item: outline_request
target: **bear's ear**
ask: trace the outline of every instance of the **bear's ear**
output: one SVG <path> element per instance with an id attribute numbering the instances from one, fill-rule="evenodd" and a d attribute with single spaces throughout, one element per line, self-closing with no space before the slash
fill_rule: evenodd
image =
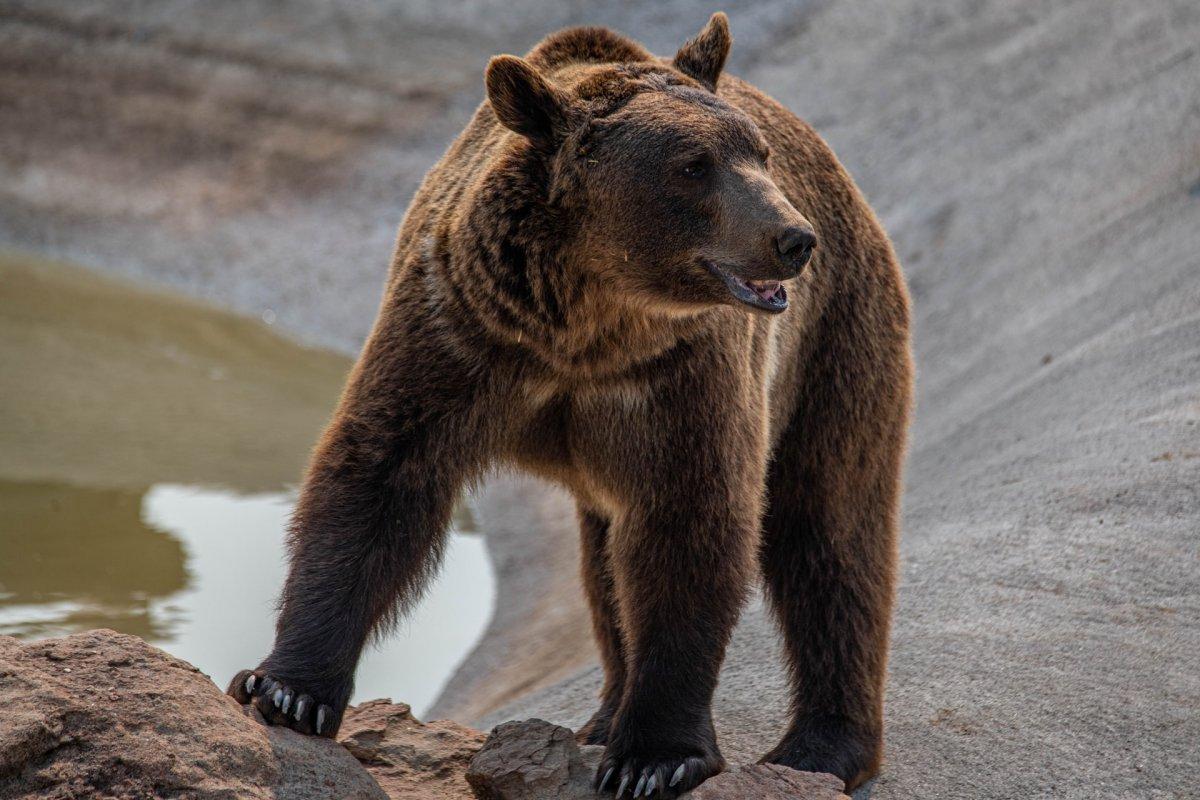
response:
<path id="1" fill-rule="evenodd" d="M 727 58 L 732 40 L 726 15 L 721 12 L 715 12 L 703 30 L 694 38 L 685 43 L 675 55 L 673 63 L 677 69 L 698 81 L 712 91 L 716 91 L 716 85 Z"/>
<path id="2" fill-rule="evenodd" d="M 497 118 L 505 127 L 538 143 L 551 143 L 564 133 L 568 124 L 570 98 L 550 83 L 531 65 L 523 59 L 509 55 L 501 55 L 492 58 L 487 66 L 485 80 L 488 99 Z"/>

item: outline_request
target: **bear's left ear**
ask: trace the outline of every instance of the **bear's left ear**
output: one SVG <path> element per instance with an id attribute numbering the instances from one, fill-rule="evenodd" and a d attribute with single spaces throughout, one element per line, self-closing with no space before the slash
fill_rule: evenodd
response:
<path id="1" fill-rule="evenodd" d="M 685 43 L 675 55 L 673 63 L 675 67 L 715 92 L 717 82 L 727 58 L 732 40 L 726 15 L 721 12 L 715 12 L 703 30 L 694 38 Z"/>
<path id="2" fill-rule="evenodd" d="M 507 128 L 537 143 L 553 143 L 569 126 L 570 97 L 549 82 L 527 61 L 511 55 L 500 55 L 491 59 L 486 69 L 485 80 L 488 100 L 499 121 Z"/>

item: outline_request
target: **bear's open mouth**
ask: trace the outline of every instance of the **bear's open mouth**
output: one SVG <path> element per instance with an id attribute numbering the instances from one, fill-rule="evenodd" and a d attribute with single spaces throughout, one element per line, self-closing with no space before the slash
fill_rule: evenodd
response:
<path id="1" fill-rule="evenodd" d="M 728 270 L 713 262 L 706 259 L 701 262 L 711 272 L 723 281 L 734 298 L 753 308 L 774 313 L 782 312 L 788 308 L 787 289 L 780 280 L 751 280 L 737 276 Z"/>

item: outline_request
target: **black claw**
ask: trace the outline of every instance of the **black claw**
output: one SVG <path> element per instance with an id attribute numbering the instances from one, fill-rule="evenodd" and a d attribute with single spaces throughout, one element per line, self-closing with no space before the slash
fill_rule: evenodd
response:
<path id="1" fill-rule="evenodd" d="M 623 796 L 625 789 L 626 789 L 631 778 L 631 774 L 624 774 L 620 782 L 615 796 L 619 798 Z"/>
<path id="2" fill-rule="evenodd" d="M 673 788 L 681 781 L 684 776 L 686 768 L 686 763 L 684 764 L 680 764 L 674 773 L 669 783 L 669 787 Z"/>
<path id="3" fill-rule="evenodd" d="M 602 793 L 605 789 L 615 770 L 615 767 L 609 767 L 605 773 L 602 780 L 599 783 L 597 789 L 597 794 Z"/>

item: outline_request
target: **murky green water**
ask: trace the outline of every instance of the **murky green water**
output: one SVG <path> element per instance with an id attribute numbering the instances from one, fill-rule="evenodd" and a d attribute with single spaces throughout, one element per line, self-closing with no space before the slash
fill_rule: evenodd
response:
<path id="1" fill-rule="evenodd" d="M 0 256 L 0 634 L 34 639 L 102 626 L 140 636 L 197 665 L 222 685 L 235 670 L 256 663 L 271 643 L 274 599 L 284 577 L 283 533 L 307 452 L 331 410 L 350 362 L 342 357 L 298 346 L 274 334 L 267 326 L 173 297 L 148 292 L 61 264 Z M 419 715 L 477 639 L 490 617 L 495 587 L 481 539 L 460 527 L 451 540 L 444 571 L 417 612 L 396 636 L 368 654 L 359 670 L 356 700 L 388 696 L 411 703 Z"/>

